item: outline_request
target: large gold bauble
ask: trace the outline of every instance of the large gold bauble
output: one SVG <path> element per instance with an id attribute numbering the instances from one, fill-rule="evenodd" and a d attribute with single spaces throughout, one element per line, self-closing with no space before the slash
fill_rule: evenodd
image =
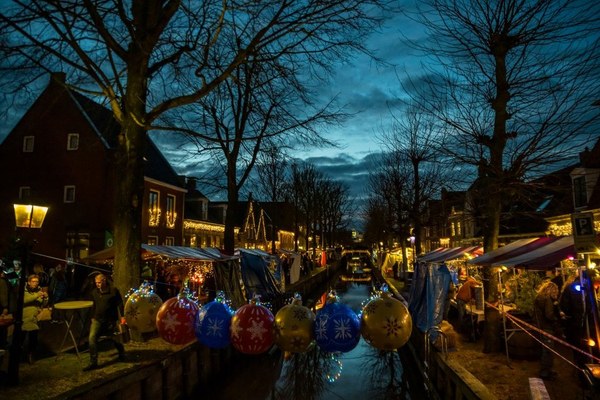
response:
<path id="1" fill-rule="evenodd" d="M 154 293 L 133 293 L 128 299 L 124 307 L 124 312 L 127 323 L 130 329 L 142 333 L 148 333 L 156 331 L 156 316 L 160 307 L 163 303 L 160 297 Z"/>
<path id="2" fill-rule="evenodd" d="M 274 326 L 275 342 L 282 351 L 293 353 L 299 353 L 307 351 L 313 340 L 313 326 L 315 319 L 314 313 L 309 309 L 297 303 L 292 303 L 283 307 L 276 313 Z"/>
<path id="3" fill-rule="evenodd" d="M 391 351 L 402 347 L 408 340 L 411 334 L 412 328 L 412 320 L 407 308 L 403 303 L 398 300 L 393 298 L 389 294 L 385 293 L 380 297 L 372 300 L 364 306 L 361 319 L 361 333 L 366 342 L 378 349 L 386 351 Z"/>

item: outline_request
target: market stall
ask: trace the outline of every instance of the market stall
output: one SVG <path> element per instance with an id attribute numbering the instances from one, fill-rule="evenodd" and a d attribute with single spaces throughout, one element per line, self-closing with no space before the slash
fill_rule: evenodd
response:
<path id="1" fill-rule="evenodd" d="M 420 258 L 416 265 L 409 297 L 409 309 L 415 325 L 422 332 L 427 332 L 431 329 L 440 325 L 445 316 L 450 299 L 448 293 L 451 286 L 453 273 L 450 268 L 455 270 L 455 266 L 449 267 L 449 265 L 460 263 L 481 253 L 483 249 L 479 246 L 467 246 L 435 251 Z"/>

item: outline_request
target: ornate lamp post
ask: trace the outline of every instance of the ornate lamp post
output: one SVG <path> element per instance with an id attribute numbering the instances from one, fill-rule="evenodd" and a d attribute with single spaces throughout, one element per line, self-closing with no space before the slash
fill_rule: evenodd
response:
<path id="1" fill-rule="evenodd" d="M 15 312 L 15 321 L 8 368 L 8 382 L 12 385 L 19 385 L 19 366 L 21 353 L 24 295 L 29 255 L 29 244 L 27 240 L 20 246 L 24 246 L 21 255 L 23 258 L 21 272 L 19 279 L 17 298 L 17 304 Z M 48 207 L 33 205 L 14 204 L 16 228 L 31 229 L 41 229 Z"/>

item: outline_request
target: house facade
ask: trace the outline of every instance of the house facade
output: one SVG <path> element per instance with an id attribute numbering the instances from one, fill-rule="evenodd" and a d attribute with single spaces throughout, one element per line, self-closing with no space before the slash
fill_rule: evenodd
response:
<path id="1" fill-rule="evenodd" d="M 114 165 L 114 150 L 120 128 L 109 109 L 67 88 L 64 74 L 52 74 L 48 85 L 0 145 L 0 174 L 2 181 L 0 197 L 0 251 L 5 251 L 12 238 L 24 232 L 15 232 L 14 203 L 45 205 L 49 209 L 41 231 L 36 233 L 35 252 L 59 259 L 79 260 L 113 245 L 114 195 L 115 180 L 125 171 L 116 171 Z M 183 211 L 185 190 L 174 170 L 149 138 L 145 150 L 142 238 L 145 243 L 182 245 L 183 236 Z"/>
<path id="2" fill-rule="evenodd" d="M 521 197 L 504 206 L 501 218 L 499 244 L 503 245 L 522 238 L 536 237 L 549 235 L 556 236 L 565 236 L 572 235 L 572 218 L 574 213 L 585 213 L 593 217 L 595 232 L 600 232 L 600 138 L 592 148 L 581 152 L 578 160 L 570 165 L 554 171 L 528 183 L 530 189 Z M 427 206 L 426 222 L 424 228 L 424 252 L 430 251 L 440 247 L 450 247 L 480 245 L 483 241 L 477 221 L 477 206 L 470 191 L 462 192 L 450 192 L 442 190 L 441 200 L 431 200 Z"/>

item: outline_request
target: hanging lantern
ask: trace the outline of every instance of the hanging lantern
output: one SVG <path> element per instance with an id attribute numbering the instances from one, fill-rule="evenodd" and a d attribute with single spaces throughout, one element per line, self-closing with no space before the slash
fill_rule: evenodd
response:
<path id="1" fill-rule="evenodd" d="M 232 346 L 242 353 L 247 354 L 260 354 L 266 352 L 272 345 L 274 340 L 273 329 L 274 317 L 270 310 L 264 306 L 260 304 L 257 298 L 250 300 L 250 303 L 242 306 L 237 310 L 231 320 L 230 337 Z"/>
<path id="2" fill-rule="evenodd" d="M 313 327 L 315 319 L 314 313 L 306 307 L 302 306 L 302 302 L 301 297 L 297 294 L 294 298 L 291 304 L 286 305 L 279 310 L 276 315 L 274 324 L 275 342 L 283 352 L 299 353 L 307 351 L 313 339 Z"/>
<path id="3" fill-rule="evenodd" d="M 127 296 L 127 300 L 124 307 L 124 313 L 129 329 L 141 333 L 149 333 L 156 331 L 156 316 L 160 307 L 163 303 L 161 298 L 153 291 L 153 286 L 145 280 L 140 287 Z"/>
<path id="4" fill-rule="evenodd" d="M 226 348 L 230 343 L 230 328 L 233 311 L 227 303 L 225 299 L 224 295 L 221 291 L 217 296 L 215 300 L 208 303 L 201 307 L 197 315 L 195 322 L 195 335 L 200 342 L 207 347 L 212 348 Z"/>
<path id="5" fill-rule="evenodd" d="M 165 301 L 158 311 L 156 318 L 156 324 L 159 336 L 164 340 L 173 344 L 185 344 L 195 340 L 194 321 L 199 308 L 196 302 L 191 299 L 187 287 L 184 287 L 177 297 L 171 298 Z"/>
<path id="6" fill-rule="evenodd" d="M 361 322 L 361 333 L 366 342 L 372 346 L 380 350 L 389 351 L 395 350 L 403 346 L 409 340 L 412 330 L 412 320 L 407 308 L 403 303 L 392 297 L 388 291 L 384 290 L 376 297 L 368 302 L 364 307 L 362 311 Z"/>
<path id="7" fill-rule="evenodd" d="M 317 312 L 314 327 L 315 340 L 318 346 L 323 350 L 327 352 L 346 352 L 350 351 L 356 347 L 360 339 L 360 320 L 354 311 L 348 306 L 339 302 L 337 297 L 333 292 L 329 294 L 326 305 Z"/>

